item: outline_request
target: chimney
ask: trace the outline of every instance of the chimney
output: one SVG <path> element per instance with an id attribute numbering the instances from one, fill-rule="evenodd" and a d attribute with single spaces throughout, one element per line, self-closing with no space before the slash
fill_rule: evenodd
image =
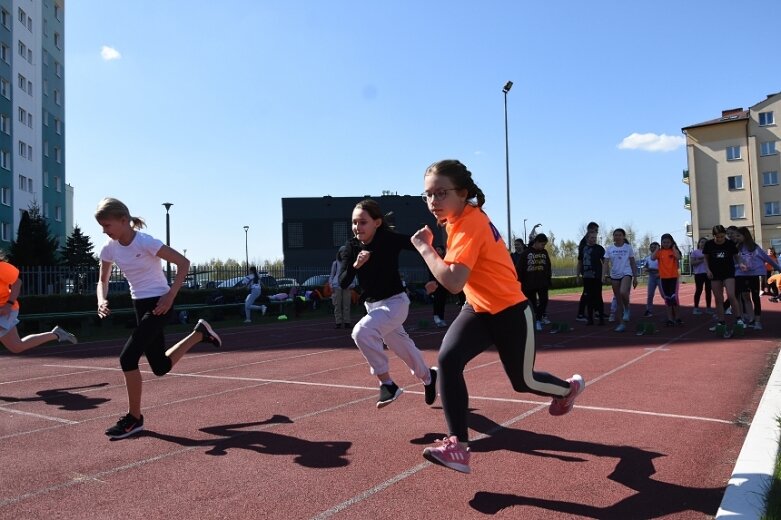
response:
<path id="1" fill-rule="evenodd" d="M 740 107 L 742 108 L 737 108 L 725 110 L 722 111 L 722 118 L 727 118 L 732 115 L 738 115 L 742 113 L 744 108 Z"/>

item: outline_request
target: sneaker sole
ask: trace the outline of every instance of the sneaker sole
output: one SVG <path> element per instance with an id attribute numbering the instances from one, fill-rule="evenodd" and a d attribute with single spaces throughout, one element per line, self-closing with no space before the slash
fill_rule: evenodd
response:
<path id="1" fill-rule="evenodd" d="M 423 457 L 427 460 L 435 464 L 452 469 L 459 472 L 467 474 L 471 473 L 471 469 L 470 466 L 458 463 L 445 461 L 439 459 L 434 450 L 430 451 L 427 449 L 423 451 Z"/>
<path id="2" fill-rule="evenodd" d="M 426 404 L 430 406 L 434 404 L 436 400 L 437 395 L 436 388 L 436 384 L 438 376 L 438 367 L 432 367 L 429 369 L 433 372 L 432 377 L 431 385 L 424 385 L 424 399 Z M 425 389 L 433 384 L 434 389 L 434 393 L 433 398 L 429 399 L 425 394 Z"/>
<path id="3" fill-rule="evenodd" d="M 199 320 L 198 325 L 204 327 L 212 338 L 213 338 L 217 341 L 217 345 L 214 345 L 218 348 L 222 347 L 222 342 L 219 336 L 212 328 L 209 323 L 204 320 Z"/>
<path id="4" fill-rule="evenodd" d="M 577 374 L 572 379 L 577 379 L 580 383 L 578 392 L 574 396 L 572 404 L 567 408 L 560 412 L 553 409 L 551 404 L 549 408 L 549 414 L 553 416 L 562 416 L 567 414 L 573 410 L 574 406 L 574 400 L 585 390 L 586 386 L 584 378 L 581 375 Z"/>
<path id="5" fill-rule="evenodd" d="M 377 404 L 377 408 L 379 409 L 384 407 L 390 404 L 396 400 L 403 392 L 403 390 L 400 386 L 392 398 L 384 401 L 378 401 Z"/>
<path id="6" fill-rule="evenodd" d="M 143 425 L 137 427 L 133 429 L 128 432 L 121 434 L 118 435 L 106 433 L 107 436 L 111 439 L 123 439 L 133 435 L 139 432 L 143 431 L 144 428 Z"/>

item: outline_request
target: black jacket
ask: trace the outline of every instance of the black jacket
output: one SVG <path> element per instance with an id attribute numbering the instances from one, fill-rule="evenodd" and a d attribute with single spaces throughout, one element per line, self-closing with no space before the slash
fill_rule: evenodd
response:
<path id="1" fill-rule="evenodd" d="M 347 252 L 343 260 L 340 281 L 341 288 L 347 288 L 353 279 L 357 275 L 363 298 L 370 302 L 382 300 L 400 293 L 404 291 L 399 272 L 398 254 L 403 250 L 415 250 L 408 235 L 400 234 L 383 227 L 378 228 L 372 241 L 368 244 L 363 244 L 355 238 L 348 240 L 346 244 Z M 362 249 L 371 252 L 370 258 L 361 268 L 356 270 L 353 266 L 358 254 Z"/>

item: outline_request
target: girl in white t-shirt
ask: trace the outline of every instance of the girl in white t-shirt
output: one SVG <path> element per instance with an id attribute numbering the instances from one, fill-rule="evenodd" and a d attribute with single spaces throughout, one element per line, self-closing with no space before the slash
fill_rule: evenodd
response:
<path id="1" fill-rule="evenodd" d="M 120 355 L 120 363 L 125 379 L 129 404 L 127 413 L 113 426 L 106 430 L 106 435 L 115 439 L 125 438 L 143 429 L 143 416 L 141 412 L 142 378 L 139 369 L 140 356 L 144 354 L 155 375 L 161 376 L 169 372 L 188 350 L 199 342 L 208 342 L 218 347 L 222 344 L 219 337 L 205 320 L 199 320 L 193 332 L 169 349 L 165 349 L 164 327 L 172 319 L 174 298 L 183 284 L 189 269 L 189 262 L 183 255 L 149 235 L 137 231 L 145 226 L 143 219 L 131 216 L 126 205 L 117 199 L 107 198 L 100 201 L 94 216 L 109 239 L 100 252 L 100 280 L 97 286 L 98 315 L 103 319 L 111 314 L 107 297 L 110 277 L 114 263 L 118 266 L 128 281 L 137 321 L 137 326 L 126 343 Z M 161 259 L 175 264 L 177 268 L 174 283 L 169 287 L 161 265 Z"/>
<path id="2" fill-rule="evenodd" d="M 632 246 L 626 242 L 626 234 L 622 228 L 616 228 L 613 233 L 614 244 L 607 247 L 604 257 L 607 261 L 606 277 L 612 286 L 617 305 L 616 310 L 616 316 L 621 316 L 621 323 L 616 327 L 615 332 L 622 332 L 626 330 L 626 324 L 630 318 L 629 308 L 630 298 L 630 290 L 637 287 L 637 269 Z"/>

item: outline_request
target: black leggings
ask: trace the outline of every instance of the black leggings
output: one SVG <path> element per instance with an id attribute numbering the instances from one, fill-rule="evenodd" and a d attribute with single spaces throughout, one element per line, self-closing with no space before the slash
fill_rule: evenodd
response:
<path id="1" fill-rule="evenodd" d="M 707 276 L 707 273 L 697 273 L 695 276 L 695 281 L 696 287 L 694 295 L 694 307 L 698 309 L 703 289 L 705 290 L 705 299 L 707 308 L 711 308 L 711 300 L 712 294 L 710 281 Z"/>
<path id="2" fill-rule="evenodd" d="M 173 313 L 173 307 L 164 315 L 157 316 L 152 313 L 160 297 L 132 300 L 136 316 L 137 326 L 126 343 L 120 355 L 120 364 L 124 373 L 138 369 L 141 355 L 145 355 L 155 375 L 160 376 L 164 375 L 170 371 L 172 367 L 171 360 L 165 354 L 165 346 L 164 327 L 170 320 Z"/>
<path id="3" fill-rule="evenodd" d="M 543 396 L 562 397 L 569 393 L 570 387 L 567 382 L 545 372 L 534 371 L 535 354 L 533 316 L 527 302 L 521 302 L 496 314 L 478 313 L 468 304 L 463 307 L 444 336 L 438 358 L 441 401 L 450 433 L 463 442 L 468 442 L 468 392 L 463 373 L 467 364 L 480 353 L 495 344 L 506 374 L 516 392 L 529 392 Z"/>
<path id="4" fill-rule="evenodd" d="M 449 293 L 447 291 L 444 287 L 440 285 L 432 294 L 433 304 L 433 314 L 444 321 L 444 316 L 445 306 L 446 300 Z"/>
<path id="5" fill-rule="evenodd" d="M 586 306 L 588 319 L 592 322 L 595 314 L 601 320 L 603 320 L 604 308 L 604 304 L 602 292 L 602 283 L 600 278 L 583 278 L 583 294 L 586 298 Z"/>
<path id="6" fill-rule="evenodd" d="M 549 298 L 549 288 L 529 288 L 523 287 L 523 292 L 531 304 L 533 311 L 535 320 L 540 321 L 547 313 L 547 309 Z"/>

